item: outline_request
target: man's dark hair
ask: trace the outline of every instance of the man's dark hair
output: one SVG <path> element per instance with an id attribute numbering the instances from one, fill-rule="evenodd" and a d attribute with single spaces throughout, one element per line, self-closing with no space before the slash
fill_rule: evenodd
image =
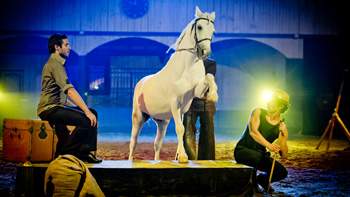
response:
<path id="1" fill-rule="evenodd" d="M 48 49 L 50 54 L 55 53 L 55 45 L 57 45 L 61 47 L 62 47 L 63 39 L 67 39 L 67 36 L 63 34 L 55 33 L 57 34 L 52 35 L 48 40 Z"/>

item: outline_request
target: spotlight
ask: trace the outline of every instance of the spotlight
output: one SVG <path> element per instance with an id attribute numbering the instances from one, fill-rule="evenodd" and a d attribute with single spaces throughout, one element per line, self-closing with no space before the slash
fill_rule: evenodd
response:
<path id="1" fill-rule="evenodd" d="M 271 99 L 272 93 L 271 91 L 264 91 L 263 93 L 262 100 L 263 98 L 263 102 L 267 103 L 265 102 L 269 101 L 270 97 Z"/>

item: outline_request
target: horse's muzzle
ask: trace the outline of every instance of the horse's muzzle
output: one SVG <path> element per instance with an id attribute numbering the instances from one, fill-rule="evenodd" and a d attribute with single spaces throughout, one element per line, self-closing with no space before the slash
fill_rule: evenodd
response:
<path id="1" fill-rule="evenodd" d="M 209 50 L 207 49 L 198 49 L 197 54 L 198 58 L 203 60 L 210 56 L 211 52 L 210 48 Z"/>

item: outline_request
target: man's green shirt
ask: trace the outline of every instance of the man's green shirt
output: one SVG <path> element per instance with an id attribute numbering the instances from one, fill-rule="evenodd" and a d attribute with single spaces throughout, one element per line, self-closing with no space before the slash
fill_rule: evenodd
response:
<path id="1" fill-rule="evenodd" d="M 52 53 L 49 59 L 45 65 L 42 72 L 42 87 L 40 101 L 38 105 L 37 112 L 37 116 L 42 112 L 47 110 L 53 107 L 58 106 L 64 107 L 67 100 L 67 91 L 69 88 L 73 88 L 73 86 L 68 79 L 65 69 L 65 59 L 59 55 Z"/>

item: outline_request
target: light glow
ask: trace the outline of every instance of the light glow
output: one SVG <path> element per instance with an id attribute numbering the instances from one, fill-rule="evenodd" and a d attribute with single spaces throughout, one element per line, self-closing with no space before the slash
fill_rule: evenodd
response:
<path id="1" fill-rule="evenodd" d="M 263 97 L 263 102 L 265 102 L 265 103 L 269 101 L 272 95 L 272 91 L 264 91 L 263 94 L 262 99 Z"/>

